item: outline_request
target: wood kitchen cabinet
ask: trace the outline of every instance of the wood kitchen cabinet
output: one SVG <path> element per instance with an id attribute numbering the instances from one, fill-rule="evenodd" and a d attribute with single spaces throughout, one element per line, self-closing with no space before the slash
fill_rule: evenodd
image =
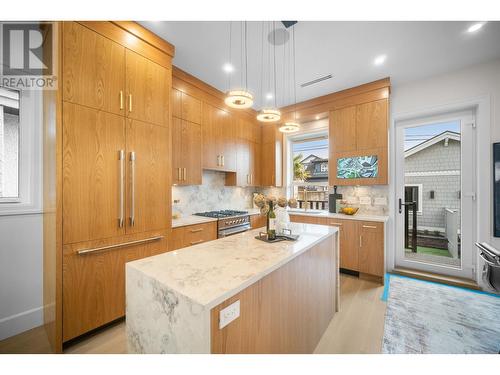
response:
<path id="1" fill-rule="evenodd" d="M 217 221 L 199 224 L 173 228 L 172 233 L 172 249 L 174 250 L 195 245 L 201 243 L 217 239 Z"/>
<path id="2" fill-rule="evenodd" d="M 44 313 L 44 320 L 54 352 L 62 351 L 62 343 L 123 316 L 125 312 L 125 262 L 167 251 L 170 239 L 171 213 L 171 136 L 170 117 L 171 63 L 174 47 L 135 23 L 123 21 L 104 21 L 60 22 L 61 43 L 54 46 L 61 71 L 60 95 L 44 92 L 44 172 L 44 204 L 50 207 L 50 215 L 44 215 L 44 306 L 49 306 Z M 200 148 L 201 127 L 197 124 L 198 129 L 189 134 L 198 134 L 197 144 L 183 145 L 187 149 Z M 191 101 L 185 108 L 192 117 L 197 104 Z M 197 137 L 185 137 L 194 142 Z"/>
<path id="3" fill-rule="evenodd" d="M 382 223 L 372 222 L 358 222 L 359 240 L 359 272 L 365 273 L 378 276 L 383 277 L 384 273 L 384 231 Z"/>
<path id="4" fill-rule="evenodd" d="M 125 118 L 121 116 L 70 103 L 64 103 L 63 112 L 63 167 L 62 176 L 64 187 L 62 194 L 63 198 L 63 243 L 71 243 L 106 238 L 120 235 L 125 233 L 125 226 L 120 224 L 119 218 L 125 215 L 123 208 L 120 204 L 125 192 L 120 189 L 120 184 L 125 183 L 125 161 L 119 159 L 125 157 Z"/>
<path id="5" fill-rule="evenodd" d="M 118 114 L 124 114 L 125 86 L 125 47 L 95 32 L 76 22 L 64 22 L 63 27 L 63 82 L 62 89 L 64 101 L 81 104 L 85 106 Z"/>
<path id="6" fill-rule="evenodd" d="M 260 185 L 260 153 L 261 148 L 260 143 L 255 142 L 255 133 L 260 134 L 260 127 L 255 127 L 251 121 L 240 119 L 237 131 L 236 145 L 237 161 L 236 181 L 235 185 L 240 186 L 256 186 Z"/>
<path id="7" fill-rule="evenodd" d="M 267 224 L 267 217 L 259 214 L 256 215 L 252 215 L 250 216 L 250 220 L 251 228 L 254 229 L 265 227 Z"/>
<path id="8" fill-rule="evenodd" d="M 235 139 L 236 138 L 235 121 L 230 113 L 204 102 L 203 106 L 202 127 L 203 151 L 203 168 L 209 169 L 236 172 L 236 157 L 237 159 Z"/>
<path id="9" fill-rule="evenodd" d="M 376 276 L 379 280 L 383 280 L 384 270 L 384 224 L 380 222 L 360 221 L 349 219 L 343 219 L 319 217 L 312 215 L 290 215 L 290 221 L 295 222 L 335 226 L 339 228 L 340 260 L 340 268 L 358 272 L 369 275 Z"/>
<path id="10" fill-rule="evenodd" d="M 170 70 L 134 52 L 126 49 L 126 98 L 125 102 L 127 110 L 127 117 L 133 119 L 151 123 L 163 126 L 168 126 L 169 122 L 169 108 L 171 81 L 171 74 Z"/>
<path id="11" fill-rule="evenodd" d="M 282 187 L 282 141 L 283 137 L 275 125 L 269 125 L 267 124 L 262 127 L 261 156 L 260 174 L 261 186 L 271 186 Z"/>
<path id="12" fill-rule="evenodd" d="M 388 99 L 381 99 L 335 110 L 330 112 L 329 138 L 330 142 L 329 185 L 364 185 L 387 184 L 388 180 Z M 371 156 L 376 155 L 378 159 L 378 176 L 373 178 L 361 178 L 353 179 L 337 178 L 337 161 L 341 158 L 349 158 L 357 156 Z"/>
<path id="13" fill-rule="evenodd" d="M 172 90 L 172 116 L 197 124 L 201 124 L 202 112 L 202 101 L 188 94 L 174 88 Z"/>
<path id="14" fill-rule="evenodd" d="M 160 232 L 156 235 L 164 235 L 161 239 L 142 244 L 120 247 L 106 251 L 84 254 L 78 254 L 79 246 L 69 245 L 64 246 L 63 267 L 63 340 L 67 341 L 93 329 L 117 319 L 125 315 L 125 264 L 131 261 L 162 253 L 167 246 L 166 233 Z M 85 247 L 95 247 L 98 243 L 86 243 Z M 136 240 L 137 236 L 127 238 L 131 241 Z"/>
<path id="15" fill-rule="evenodd" d="M 169 213 L 168 204 L 170 200 L 169 190 L 170 180 L 169 159 L 167 151 L 169 147 L 169 133 L 167 128 L 145 122 L 128 119 L 126 138 L 127 145 L 126 150 L 127 177 L 126 200 L 127 233 L 137 233 L 166 228 L 169 224 Z"/>
<path id="16" fill-rule="evenodd" d="M 202 185 L 202 160 L 201 149 L 202 145 L 201 136 L 201 125 L 174 117 L 172 120 L 172 178 L 173 184 L 182 185 Z"/>

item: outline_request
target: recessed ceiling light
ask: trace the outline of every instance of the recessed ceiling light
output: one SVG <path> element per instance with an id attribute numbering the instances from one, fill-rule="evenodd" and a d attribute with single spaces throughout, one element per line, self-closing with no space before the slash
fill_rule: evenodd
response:
<path id="1" fill-rule="evenodd" d="M 273 94 L 271 93 L 267 93 L 266 95 L 266 99 L 269 100 L 273 99 Z"/>
<path id="2" fill-rule="evenodd" d="M 382 65 L 385 61 L 387 57 L 386 55 L 380 55 L 375 58 L 374 63 L 376 65 Z"/>
<path id="3" fill-rule="evenodd" d="M 467 30 L 469 33 L 473 33 L 479 30 L 484 26 L 485 22 L 478 22 L 480 23 L 476 23 L 470 26 Z"/>
<path id="4" fill-rule="evenodd" d="M 223 66 L 223 70 L 227 73 L 230 73 L 234 71 L 234 67 L 229 63 L 225 63 Z"/>

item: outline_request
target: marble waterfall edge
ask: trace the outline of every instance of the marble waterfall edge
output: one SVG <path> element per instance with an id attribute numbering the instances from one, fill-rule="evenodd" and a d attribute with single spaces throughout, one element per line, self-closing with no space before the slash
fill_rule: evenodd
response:
<path id="1" fill-rule="evenodd" d="M 135 269 L 127 266 L 126 271 L 126 293 L 127 297 L 126 316 L 127 321 L 126 329 L 128 353 L 142 354 L 147 353 L 152 354 L 175 353 L 210 353 L 210 310 L 183 296 L 174 292 L 154 279 Z"/>

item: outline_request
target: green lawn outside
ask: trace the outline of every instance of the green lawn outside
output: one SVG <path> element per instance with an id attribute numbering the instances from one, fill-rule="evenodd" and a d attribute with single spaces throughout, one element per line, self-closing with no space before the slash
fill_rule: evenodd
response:
<path id="1" fill-rule="evenodd" d="M 428 247 L 417 246 L 417 253 L 434 255 L 437 256 L 451 257 L 451 255 L 448 250 L 434 248 Z M 406 249 L 406 251 L 411 252 L 411 249 Z"/>

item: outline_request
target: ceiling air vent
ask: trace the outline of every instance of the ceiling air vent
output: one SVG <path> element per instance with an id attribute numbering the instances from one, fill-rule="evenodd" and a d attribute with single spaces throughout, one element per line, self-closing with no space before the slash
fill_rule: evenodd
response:
<path id="1" fill-rule="evenodd" d="M 330 74 L 304 83 L 303 83 L 300 85 L 302 88 L 310 86 L 315 84 L 332 78 L 333 76 Z"/>

